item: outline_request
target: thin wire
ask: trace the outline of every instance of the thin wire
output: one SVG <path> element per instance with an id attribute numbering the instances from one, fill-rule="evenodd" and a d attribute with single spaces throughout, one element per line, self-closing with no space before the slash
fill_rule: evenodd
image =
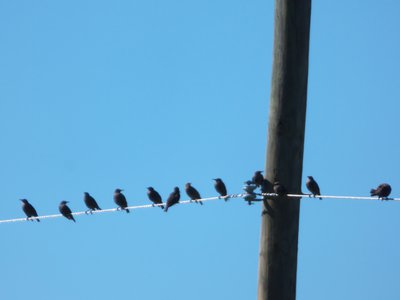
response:
<path id="1" fill-rule="evenodd" d="M 32 217 L 27 220 L 27 218 L 19 218 L 0 220 L 0 223 L 7 223 L 20 222 L 39 219 L 41 220 L 44 219 L 64 217 L 60 214 L 53 214 L 51 215 L 45 215 L 36 217 Z M 241 198 L 246 194 L 231 194 L 231 195 L 215 197 L 203 198 L 195 201 L 200 201 L 205 202 L 219 200 L 226 200 L 232 198 Z M 156 207 L 165 205 L 165 203 L 161 204 L 151 204 L 132 206 L 126 208 L 132 210 L 140 209 L 144 209 Z M 120 208 L 111 208 L 109 209 L 98 210 L 92 211 L 92 214 L 99 214 L 120 211 Z M 75 216 L 86 215 L 91 214 L 86 211 L 80 211 L 78 212 L 73 212 L 72 215 Z M 190 200 L 179 201 L 179 204 L 192 204 L 197 202 Z"/>
<path id="2" fill-rule="evenodd" d="M 312 198 L 333 199 L 341 199 L 346 200 L 344 199 L 357 200 L 372 200 L 393 201 L 400 201 L 400 198 L 383 198 L 383 199 L 375 197 L 354 196 L 346 196 L 326 195 L 318 195 L 314 197 L 312 194 L 287 194 L 284 196 L 291 198 Z M 263 193 L 259 195 L 273 197 L 277 197 L 277 194 L 273 193 Z"/>
<path id="3" fill-rule="evenodd" d="M 390 201 L 400 201 L 400 198 L 387 198 L 381 199 L 374 197 L 352 196 L 345 196 L 323 195 L 318 195 L 315 197 L 311 194 L 286 194 L 285 197 L 292 198 L 301 198 L 312 199 L 316 198 L 329 199 L 339 199 L 362 200 L 375 200 Z M 241 198 L 250 194 L 245 193 L 240 194 L 234 194 L 223 196 L 204 198 L 195 200 L 205 202 L 219 200 L 226 200 L 232 198 Z M 151 208 L 161 206 L 166 204 L 164 203 L 162 204 L 148 204 L 144 205 L 132 206 L 127 207 L 127 209 L 134 210 Z M 60 214 L 53 214 L 51 215 L 45 215 L 37 217 L 32 217 L 28 219 L 30 220 L 55 218 L 64 217 Z M 112 208 L 106 209 L 93 211 L 88 214 L 97 214 L 120 211 L 120 208 Z M 27 221 L 27 218 L 16 218 L 10 219 L 0 220 L 0 224 L 3 223 L 7 223 L 20 222 Z M 274 193 L 264 193 L 260 194 L 254 194 L 269 197 L 273 199 L 278 197 L 278 195 Z M 87 215 L 89 211 L 81 211 L 77 212 L 73 212 L 72 215 L 74 216 Z M 179 204 L 193 204 L 197 202 L 190 200 L 179 201 Z M 252 202 L 259 202 L 263 199 L 254 199 L 245 201 Z"/>

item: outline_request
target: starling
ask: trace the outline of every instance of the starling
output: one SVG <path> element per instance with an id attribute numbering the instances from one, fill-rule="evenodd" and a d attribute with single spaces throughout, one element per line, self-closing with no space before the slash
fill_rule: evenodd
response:
<path id="1" fill-rule="evenodd" d="M 73 221 L 76 222 L 72 214 L 71 210 L 67 205 L 68 201 L 61 201 L 60 205 L 59 206 L 59 210 L 62 215 L 68 219 Z"/>
<path id="2" fill-rule="evenodd" d="M 38 217 L 38 215 L 34 207 L 29 203 L 27 199 L 20 199 L 22 202 L 22 208 L 27 217 L 27 220 L 32 217 Z M 37 222 L 41 222 L 39 221 L 41 220 L 37 219 L 36 218 Z"/>
<path id="3" fill-rule="evenodd" d="M 174 190 L 169 196 L 166 202 L 166 206 L 164 210 L 166 212 L 168 211 L 169 207 L 170 207 L 178 203 L 179 203 L 180 197 L 180 191 L 178 187 L 175 187 Z"/>
<path id="4" fill-rule="evenodd" d="M 224 197 L 227 196 L 227 191 L 226 187 L 224 183 L 221 178 L 217 178 L 212 180 L 216 181 L 215 182 L 214 186 L 216 190 L 220 195 L 220 196 Z M 229 197 L 226 197 L 225 200 L 226 201 L 227 201 Z"/>
<path id="5" fill-rule="evenodd" d="M 279 181 L 275 181 L 277 182 L 274 182 L 273 188 L 274 192 L 280 196 L 282 196 L 286 194 L 286 189 Z"/>
<path id="6" fill-rule="evenodd" d="M 262 171 L 257 171 L 254 174 L 253 178 L 252 176 L 252 182 L 258 187 L 260 187 L 262 185 L 264 178 L 262 174 L 261 175 Z"/>
<path id="7" fill-rule="evenodd" d="M 147 190 L 148 188 L 147 194 L 149 199 L 155 204 L 163 204 L 162 199 L 159 193 L 152 187 L 148 187 Z M 162 205 L 159 206 L 163 209 L 164 209 L 164 206 Z"/>
<path id="8" fill-rule="evenodd" d="M 263 181 L 261 185 L 261 192 L 264 193 L 268 193 L 270 190 L 271 183 L 266 179 L 263 179 Z"/>
<path id="9" fill-rule="evenodd" d="M 316 195 L 321 195 L 320 190 L 320 189 L 317 182 L 316 182 L 312 176 L 307 176 L 308 178 L 306 184 L 307 189 L 311 192 L 314 197 L 316 197 Z M 323 200 L 321 199 L 323 198 L 319 197 L 320 200 Z"/>
<path id="10" fill-rule="evenodd" d="M 202 201 L 201 201 L 197 199 L 201 199 L 201 197 L 198 191 L 192 186 L 191 187 L 191 183 L 186 183 L 185 186 L 185 190 L 187 194 L 190 198 L 192 200 L 196 202 L 197 203 L 201 203 L 199 204 L 203 205 Z"/>
<path id="11" fill-rule="evenodd" d="M 387 197 L 390 195 L 391 191 L 391 187 L 390 185 L 386 183 L 382 183 L 375 189 L 371 189 L 370 192 L 371 196 L 378 196 L 378 199 L 382 199 L 382 200 L 386 199 L 387 201 Z"/>
<path id="12" fill-rule="evenodd" d="M 84 201 L 86 205 L 89 209 L 86 213 L 90 212 L 91 214 L 93 210 L 101 210 L 101 209 L 98 205 L 96 201 L 88 192 L 84 192 Z"/>
<path id="13" fill-rule="evenodd" d="M 119 189 L 117 188 L 114 193 L 114 202 L 120 207 L 117 209 L 122 210 L 126 210 L 127 213 L 131 212 L 127 209 L 128 203 L 127 205 L 127 201 L 124 195 L 121 193 L 122 189 Z"/>

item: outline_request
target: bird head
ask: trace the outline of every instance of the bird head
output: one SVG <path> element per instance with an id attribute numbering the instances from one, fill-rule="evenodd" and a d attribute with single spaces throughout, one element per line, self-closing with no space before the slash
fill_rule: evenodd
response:
<path id="1" fill-rule="evenodd" d="M 20 199 L 20 201 L 26 204 L 28 203 L 28 200 L 26 199 Z"/>
<path id="2" fill-rule="evenodd" d="M 306 177 L 310 180 L 314 180 L 312 176 L 308 176 Z"/>
<path id="3" fill-rule="evenodd" d="M 259 174 L 260 174 L 264 171 L 257 171 L 254 173 Z"/>
<path id="4" fill-rule="evenodd" d="M 117 188 L 116 190 L 115 188 L 115 193 L 119 193 L 123 191 L 123 189 L 121 189 Z"/>
<path id="5" fill-rule="evenodd" d="M 174 192 L 179 192 L 179 187 L 175 187 L 174 190 Z"/>
<path id="6" fill-rule="evenodd" d="M 68 201 L 62 200 L 64 201 L 60 201 L 62 202 L 59 204 L 64 205 L 70 202 Z"/>
<path id="7" fill-rule="evenodd" d="M 153 191 L 155 189 L 152 187 L 148 187 L 146 188 L 150 191 Z"/>
<path id="8" fill-rule="evenodd" d="M 213 181 L 219 182 L 222 180 L 220 178 L 216 178 L 212 180 L 215 180 Z"/>
<path id="9" fill-rule="evenodd" d="M 88 192 L 84 192 L 85 197 L 86 196 L 89 196 L 89 193 Z"/>
<path id="10" fill-rule="evenodd" d="M 189 182 L 185 184 L 186 189 L 187 188 L 191 186 L 191 183 Z"/>

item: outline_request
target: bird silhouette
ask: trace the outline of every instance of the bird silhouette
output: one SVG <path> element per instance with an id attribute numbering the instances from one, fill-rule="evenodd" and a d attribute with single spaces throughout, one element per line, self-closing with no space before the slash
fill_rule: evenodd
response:
<path id="1" fill-rule="evenodd" d="M 127 205 L 127 201 L 124 195 L 124 194 L 120 193 L 124 190 L 117 188 L 114 193 L 114 202 L 118 205 L 120 210 L 124 210 L 128 213 L 130 212 L 128 208 L 127 210 L 128 203 Z"/>
<path id="2" fill-rule="evenodd" d="M 85 212 L 88 213 L 88 212 L 92 213 L 93 210 L 101 210 L 101 209 L 98 205 L 96 201 L 88 192 L 84 192 L 84 201 L 89 210 Z"/>
<path id="3" fill-rule="evenodd" d="M 27 217 L 27 221 L 28 220 L 32 217 L 38 217 L 38 215 L 34 207 L 29 203 L 27 199 L 20 199 L 22 202 L 22 208 Z M 41 220 L 37 219 L 36 218 L 37 222 L 41 222 L 39 221 Z"/>
<path id="4" fill-rule="evenodd" d="M 148 187 L 147 190 L 148 188 L 147 194 L 149 199 L 155 204 L 163 204 L 162 199 L 159 193 L 152 187 Z M 161 208 L 164 209 L 164 205 L 160 205 Z"/>
<path id="5" fill-rule="evenodd" d="M 67 206 L 68 201 L 61 201 L 60 205 L 59 206 L 59 210 L 62 215 L 68 219 L 73 221 L 76 222 L 72 214 L 72 213 L 71 209 Z"/>
<path id="6" fill-rule="evenodd" d="M 225 185 L 221 178 L 216 178 L 212 180 L 216 181 L 215 182 L 214 185 L 215 189 L 220 195 L 221 197 L 225 197 L 224 199 L 226 201 L 227 201 L 229 197 L 226 197 L 227 196 L 227 190 Z"/>
<path id="7" fill-rule="evenodd" d="M 186 183 L 185 186 L 185 190 L 187 194 L 190 198 L 191 200 L 196 202 L 197 203 L 201 203 L 199 204 L 203 205 L 202 201 L 200 201 L 201 197 L 199 193 L 191 184 L 192 183 Z"/>
<path id="8" fill-rule="evenodd" d="M 307 189 L 311 192 L 314 197 L 316 197 L 316 195 L 321 195 L 319 186 L 317 182 L 316 182 L 312 176 L 307 176 L 308 178 L 306 184 Z M 319 197 L 320 200 L 323 200 L 321 199 L 323 198 Z"/>
<path id="9" fill-rule="evenodd" d="M 262 174 L 262 171 L 256 171 L 254 174 L 253 178 L 252 176 L 252 182 L 258 187 L 260 187 L 262 185 L 264 178 Z"/>
<path id="10" fill-rule="evenodd" d="M 166 206 L 164 210 L 166 213 L 170 207 L 178 203 L 179 203 L 180 197 L 180 191 L 178 187 L 175 187 L 174 190 L 169 196 L 166 202 Z"/>
<path id="11" fill-rule="evenodd" d="M 375 189 L 371 189 L 370 192 L 371 196 L 378 196 L 378 199 L 387 200 L 387 197 L 390 195 L 391 191 L 391 187 L 390 185 L 386 183 L 382 183 Z"/>

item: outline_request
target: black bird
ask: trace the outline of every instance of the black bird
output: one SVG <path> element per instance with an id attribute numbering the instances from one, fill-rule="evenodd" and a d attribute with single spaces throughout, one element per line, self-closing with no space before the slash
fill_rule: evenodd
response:
<path id="1" fill-rule="evenodd" d="M 159 193 L 152 187 L 148 187 L 147 190 L 148 188 L 147 194 L 149 199 L 155 204 L 163 204 L 162 199 Z M 164 205 L 160 205 L 161 208 L 164 209 Z"/>
<path id="2" fill-rule="evenodd" d="M 262 171 L 256 171 L 254 174 L 253 178 L 252 176 L 252 182 L 258 187 L 260 187 L 262 185 L 264 178 L 262 174 Z"/>
<path id="3" fill-rule="evenodd" d="M 62 215 L 68 219 L 73 221 L 76 222 L 72 214 L 72 213 L 71 209 L 67 206 L 68 201 L 61 201 L 60 205 L 59 206 L 59 210 Z"/>
<path id="4" fill-rule="evenodd" d="M 88 192 L 84 192 L 84 201 L 86 205 L 89 209 L 86 213 L 90 212 L 91 214 L 93 210 L 101 210 L 101 209 L 98 205 L 96 201 Z"/>
<path id="5" fill-rule="evenodd" d="M 117 209 L 122 210 L 126 210 L 127 213 L 131 212 L 129 210 L 128 208 L 127 210 L 128 203 L 127 205 L 127 201 L 124 195 L 124 194 L 121 193 L 122 189 L 119 189 L 117 188 L 114 193 L 114 202 L 120 207 Z"/>
<path id="6" fill-rule="evenodd" d="M 27 217 L 27 220 L 32 217 L 38 217 L 38 215 L 34 207 L 29 203 L 27 199 L 20 199 L 22 202 L 22 208 Z M 37 222 L 41 222 L 39 221 L 41 220 L 37 219 L 36 218 Z"/>
<path id="7" fill-rule="evenodd" d="M 166 212 L 168 211 L 169 207 L 170 207 L 178 203 L 179 203 L 180 197 L 180 191 L 178 187 L 175 187 L 174 190 L 169 196 L 166 202 L 166 206 L 164 210 Z"/>
<path id="8" fill-rule="evenodd" d="M 215 182 L 214 186 L 217 192 L 223 197 L 227 196 L 227 191 L 226 187 L 224 183 L 221 178 L 217 178 L 212 180 L 216 181 Z M 225 200 L 226 201 L 228 200 L 228 196 Z"/>
<path id="9" fill-rule="evenodd" d="M 269 189 L 271 185 L 271 184 L 267 179 L 263 179 L 263 181 L 261 185 L 261 192 L 264 193 L 269 193 L 270 190 Z"/>
<path id="10" fill-rule="evenodd" d="M 280 196 L 282 196 L 286 194 L 286 189 L 279 181 L 275 181 L 273 187 L 274 192 Z"/>
<path id="11" fill-rule="evenodd" d="M 308 178 L 306 184 L 307 189 L 311 192 L 314 197 L 316 197 L 316 195 L 321 195 L 319 186 L 317 182 L 316 182 L 312 176 L 307 176 Z M 319 197 L 320 200 L 323 200 L 321 199 L 323 198 Z"/>
<path id="12" fill-rule="evenodd" d="M 387 197 L 390 195 L 391 191 L 391 187 L 390 185 L 386 183 L 382 183 L 375 189 L 371 189 L 370 192 L 371 196 L 378 196 L 378 199 L 382 199 L 382 200 L 386 199 L 387 201 Z"/>
<path id="13" fill-rule="evenodd" d="M 185 190 L 187 194 L 190 198 L 191 200 L 196 202 L 197 203 L 201 203 L 199 204 L 203 205 L 202 201 L 201 201 L 197 199 L 201 199 L 201 197 L 198 191 L 192 186 L 191 187 L 191 183 L 186 183 L 185 186 Z"/>

